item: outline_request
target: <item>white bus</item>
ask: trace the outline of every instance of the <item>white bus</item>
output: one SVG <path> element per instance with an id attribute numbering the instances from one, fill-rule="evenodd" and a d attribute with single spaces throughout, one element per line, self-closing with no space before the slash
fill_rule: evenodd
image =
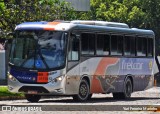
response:
<path id="1" fill-rule="evenodd" d="M 68 22 L 63 21 L 45 22 L 27 22 L 16 26 L 14 38 L 12 44 L 9 63 L 10 67 L 8 78 L 8 87 L 11 92 L 24 92 L 27 100 L 31 102 L 38 102 L 43 95 L 64 95 L 73 96 L 73 100 L 80 101 L 85 101 L 91 97 L 95 93 L 112 93 L 115 99 L 126 99 L 130 98 L 132 92 L 145 90 L 152 87 L 154 82 L 153 69 L 155 49 L 154 44 L 155 35 L 153 31 L 133 28 L 129 28 L 127 24 L 121 23 L 98 21 L 90 21 L 77 20 Z"/>

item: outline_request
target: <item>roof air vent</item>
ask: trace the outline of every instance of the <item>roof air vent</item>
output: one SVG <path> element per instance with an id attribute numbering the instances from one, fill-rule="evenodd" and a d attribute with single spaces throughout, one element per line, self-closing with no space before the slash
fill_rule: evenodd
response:
<path id="1" fill-rule="evenodd" d="M 71 21 L 71 23 L 76 24 L 81 24 L 92 25 L 103 26 L 114 27 L 125 28 L 129 28 L 129 26 L 127 24 L 123 23 L 114 22 L 100 21 L 94 21 L 80 20 L 73 20 L 75 21 Z"/>

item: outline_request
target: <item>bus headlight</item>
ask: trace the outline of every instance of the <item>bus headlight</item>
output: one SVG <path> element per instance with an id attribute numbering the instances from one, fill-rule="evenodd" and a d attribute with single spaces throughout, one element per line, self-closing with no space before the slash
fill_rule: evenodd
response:
<path id="1" fill-rule="evenodd" d="M 10 74 L 8 74 L 8 78 L 13 81 L 16 81 L 16 78 Z"/>
<path id="2" fill-rule="evenodd" d="M 60 76 L 53 79 L 52 77 L 49 77 L 49 81 L 50 83 L 54 83 L 61 82 L 63 80 L 64 76 Z"/>
<path id="3" fill-rule="evenodd" d="M 58 82 L 63 80 L 64 76 L 60 76 L 56 78 L 55 77 L 55 82 Z"/>

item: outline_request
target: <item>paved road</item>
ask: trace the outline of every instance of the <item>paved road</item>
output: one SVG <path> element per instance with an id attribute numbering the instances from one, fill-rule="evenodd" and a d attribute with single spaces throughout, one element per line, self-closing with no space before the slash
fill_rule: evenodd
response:
<path id="1" fill-rule="evenodd" d="M 4 101 L 0 101 L 0 105 L 17 105 L 21 106 L 28 105 L 28 106 L 35 105 L 39 105 L 48 110 L 53 110 L 53 107 L 57 110 L 61 110 L 63 112 L 58 111 L 59 114 L 64 113 L 70 113 L 72 112 L 62 110 L 74 110 L 72 113 L 74 113 L 78 114 L 82 112 L 81 111 L 77 111 L 75 112 L 76 108 L 78 110 L 82 109 L 83 110 L 87 110 L 87 106 L 88 108 L 88 110 L 92 110 L 94 111 L 85 111 L 82 113 L 89 113 L 96 114 L 97 112 L 95 111 L 99 111 L 98 113 L 107 114 L 106 113 L 105 111 L 101 111 L 101 109 L 104 110 L 104 107 L 108 108 L 108 110 L 118 110 L 119 108 L 126 107 L 126 108 L 138 105 L 159 105 L 160 108 L 160 87 L 154 87 L 146 91 L 136 92 L 132 94 L 132 98 L 129 100 L 115 100 L 112 98 L 112 94 L 94 94 L 91 100 L 86 102 L 81 103 L 83 102 L 78 103 L 73 101 L 72 98 L 73 97 L 63 97 L 51 98 L 45 99 L 47 98 L 42 99 L 37 103 L 30 103 L 26 100 L 20 100 Z M 110 111 L 109 113 L 120 113 L 125 112 L 126 114 L 131 113 L 135 113 L 135 110 L 134 112 L 130 110 L 128 111 L 115 111 L 117 112 Z M 136 111 L 136 113 L 148 113 L 152 114 L 154 112 L 152 111 L 139 111 L 141 112 Z M 52 111 L 54 112 L 47 111 L 47 113 L 57 113 L 57 111 Z M 54 105 L 54 106 L 50 106 L 50 105 Z M 106 112 L 108 113 L 108 111 Z M 15 113 L 17 113 L 16 111 Z M 44 113 L 43 111 L 42 113 Z"/>

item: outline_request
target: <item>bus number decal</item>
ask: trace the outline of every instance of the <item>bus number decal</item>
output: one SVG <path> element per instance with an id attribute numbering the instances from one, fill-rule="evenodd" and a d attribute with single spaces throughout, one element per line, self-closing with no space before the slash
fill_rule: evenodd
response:
<path id="1" fill-rule="evenodd" d="M 38 72 L 38 75 L 37 82 L 48 82 L 48 72 Z"/>

